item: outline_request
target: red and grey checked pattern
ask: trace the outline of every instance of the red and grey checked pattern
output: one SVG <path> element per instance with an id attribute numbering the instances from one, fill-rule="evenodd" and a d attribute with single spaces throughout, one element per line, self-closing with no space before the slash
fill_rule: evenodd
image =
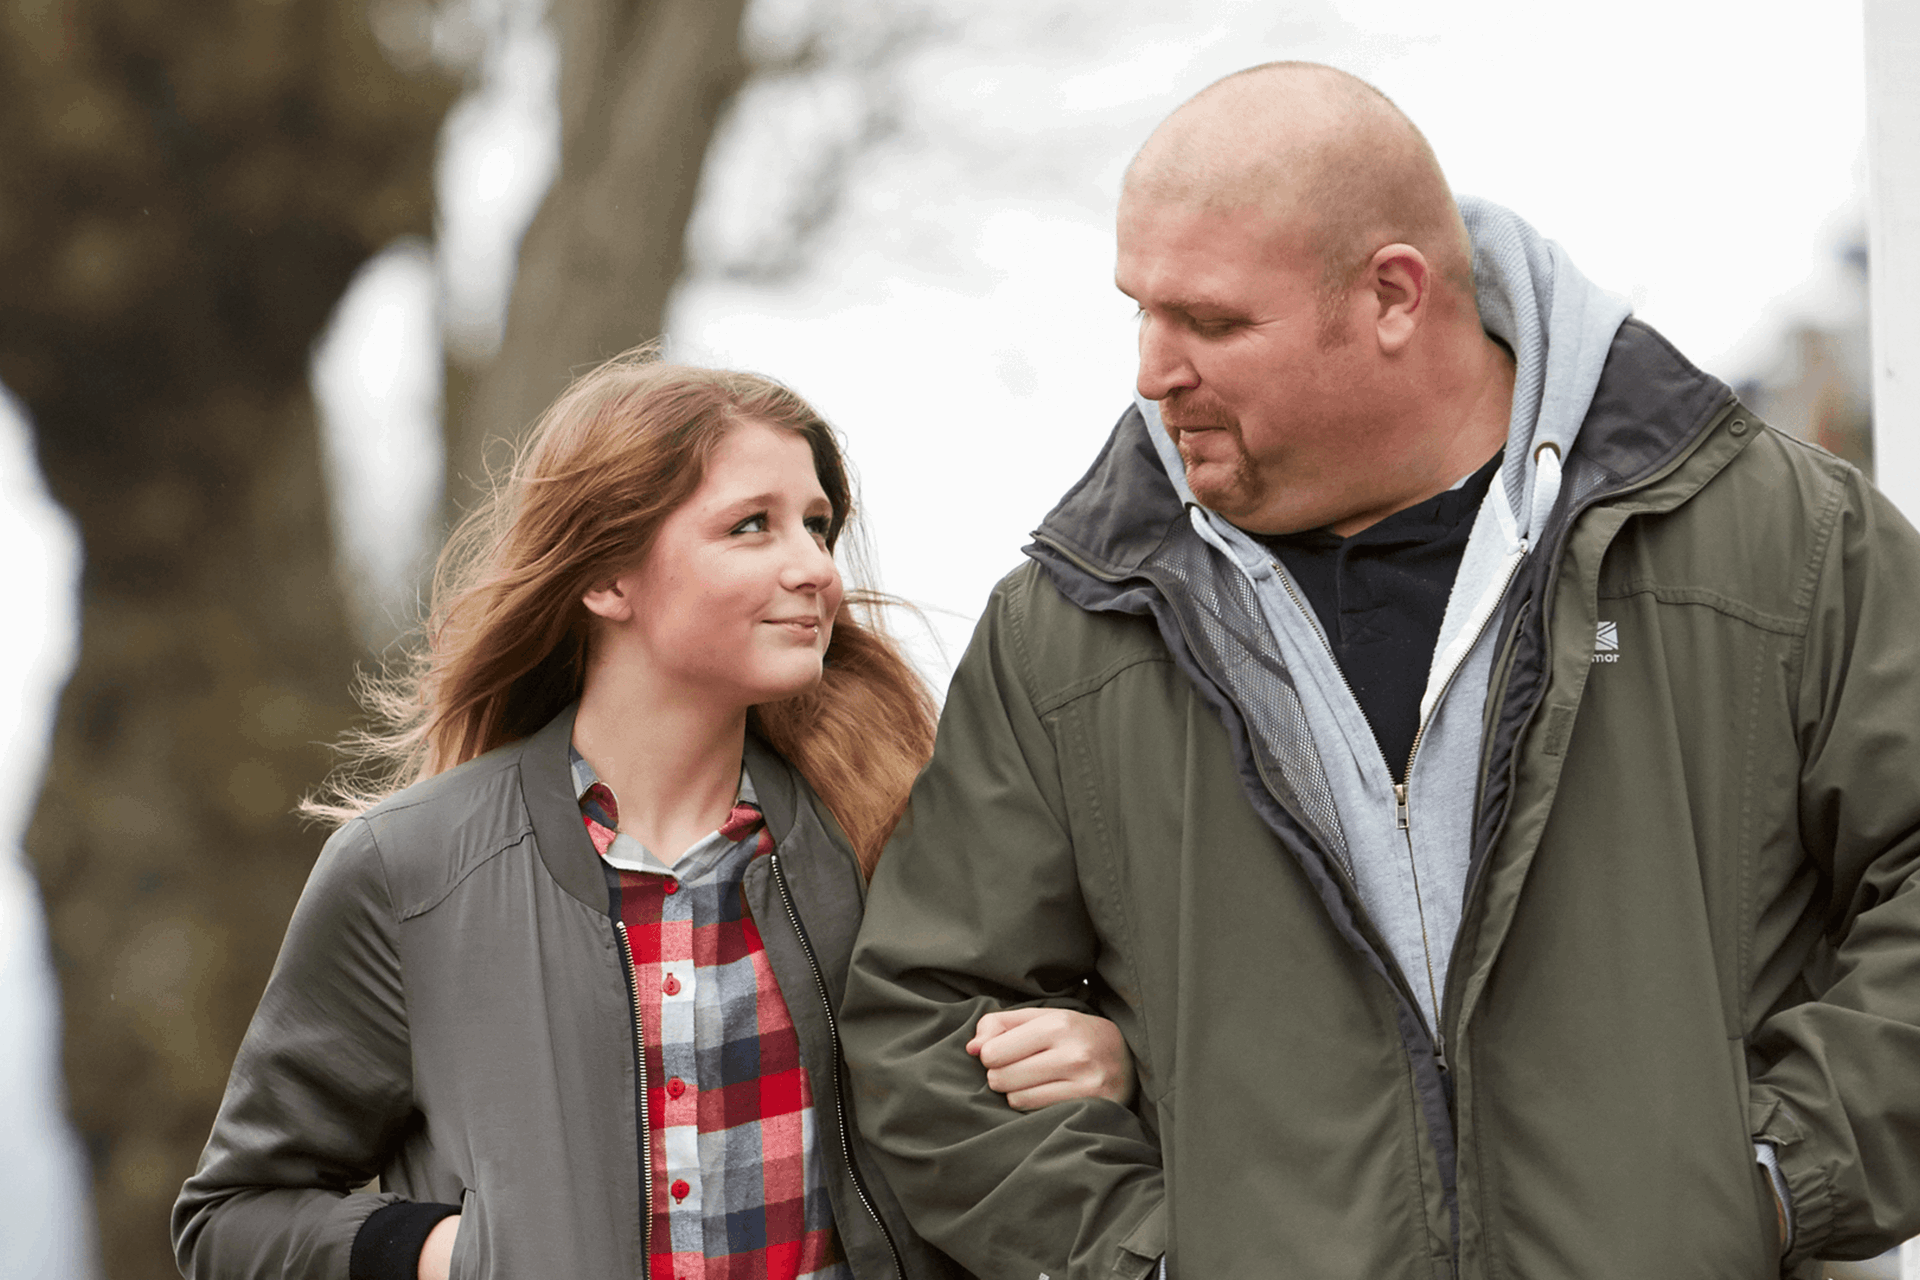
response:
<path id="1" fill-rule="evenodd" d="M 632 947 L 646 1038 L 650 1154 L 654 1180 L 652 1277 L 656 1280 L 852 1280 L 835 1236 L 809 1082 L 799 1057 L 799 1041 L 741 892 L 746 866 L 774 846 L 743 773 L 743 793 L 727 822 L 684 854 L 668 874 L 629 868 L 660 864 L 626 837 L 616 837 L 618 801 L 576 752 L 575 771 L 586 829 L 598 852 L 618 867 L 617 909 Z"/>

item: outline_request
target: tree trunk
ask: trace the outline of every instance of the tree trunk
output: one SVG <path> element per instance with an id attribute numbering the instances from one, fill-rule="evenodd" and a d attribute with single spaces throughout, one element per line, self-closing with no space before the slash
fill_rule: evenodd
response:
<path id="1" fill-rule="evenodd" d="M 49 772 L 27 843 L 42 884 L 63 997 L 69 1106 L 92 1160 L 103 1264 L 114 1280 L 172 1277 L 167 1211 L 204 1142 L 237 1045 L 322 834 L 298 827 L 288 810 L 329 766 L 323 746 L 349 723 L 353 645 L 335 577 L 316 427 L 308 390 L 308 353 L 357 267 L 396 235 L 430 229 L 432 150 L 453 86 L 395 70 L 369 32 L 366 0 L 198 0 L 186 5 L 134 0 L 47 0 L 7 6 L 0 35 L 0 377 L 30 410 L 41 466 L 83 535 L 80 661 L 61 703 Z"/>
<path id="2" fill-rule="evenodd" d="M 497 467 L 505 454 L 499 441 L 516 441 L 575 373 L 658 334 L 669 294 L 682 272 L 685 234 L 706 153 L 717 123 L 747 74 L 738 34 L 746 0 L 551 0 L 561 48 L 562 151 L 560 173 L 524 239 L 501 351 L 471 383 L 455 374 L 449 383 L 449 412 L 447 490 L 451 515 L 470 506 L 490 462 Z"/>

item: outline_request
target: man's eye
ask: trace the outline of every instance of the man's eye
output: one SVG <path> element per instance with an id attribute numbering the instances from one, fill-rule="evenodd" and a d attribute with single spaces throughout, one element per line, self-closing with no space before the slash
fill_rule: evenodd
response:
<path id="1" fill-rule="evenodd" d="M 759 533 L 768 531 L 768 517 L 764 511 L 753 515 L 742 521 L 730 531 L 735 534 L 746 533 Z"/>

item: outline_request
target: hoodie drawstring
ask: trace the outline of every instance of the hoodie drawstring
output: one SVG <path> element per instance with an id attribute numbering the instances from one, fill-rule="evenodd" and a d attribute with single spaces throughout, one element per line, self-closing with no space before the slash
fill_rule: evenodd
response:
<path id="1" fill-rule="evenodd" d="M 1525 532 L 1527 539 L 1532 542 L 1538 542 L 1559 495 L 1562 481 L 1561 452 L 1559 446 L 1551 442 L 1541 443 L 1534 451 L 1535 475 L 1531 506 Z"/>

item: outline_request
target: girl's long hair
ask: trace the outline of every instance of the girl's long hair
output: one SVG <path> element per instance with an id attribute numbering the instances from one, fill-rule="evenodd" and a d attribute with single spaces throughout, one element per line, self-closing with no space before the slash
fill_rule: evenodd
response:
<path id="1" fill-rule="evenodd" d="M 852 514 L 852 489 L 833 430 L 791 389 L 759 375 L 667 364 L 642 347 L 611 360 L 577 380 L 540 419 L 505 481 L 452 535 L 436 567 L 424 643 L 395 672 L 361 681 L 359 695 L 379 727 L 347 738 L 343 763 L 322 794 L 301 806 L 310 817 L 343 822 L 400 788 L 534 733 L 582 693 L 590 634 L 583 593 L 644 559 L 664 519 L 700 486 L 711 451 L 733 425 L 755 420 L 805 437 L 832 511 L 827 543 L 836 548 Z M 847 833 L 867 875 L 898 818 L 914 778 L 931 753 L 936 709 L 932 693 L 880 625 L 881 596 L 850 589 L 834 623 L 821 680 L 797 697 L 751 708 L 749 724 L 806 779 Z"/>

